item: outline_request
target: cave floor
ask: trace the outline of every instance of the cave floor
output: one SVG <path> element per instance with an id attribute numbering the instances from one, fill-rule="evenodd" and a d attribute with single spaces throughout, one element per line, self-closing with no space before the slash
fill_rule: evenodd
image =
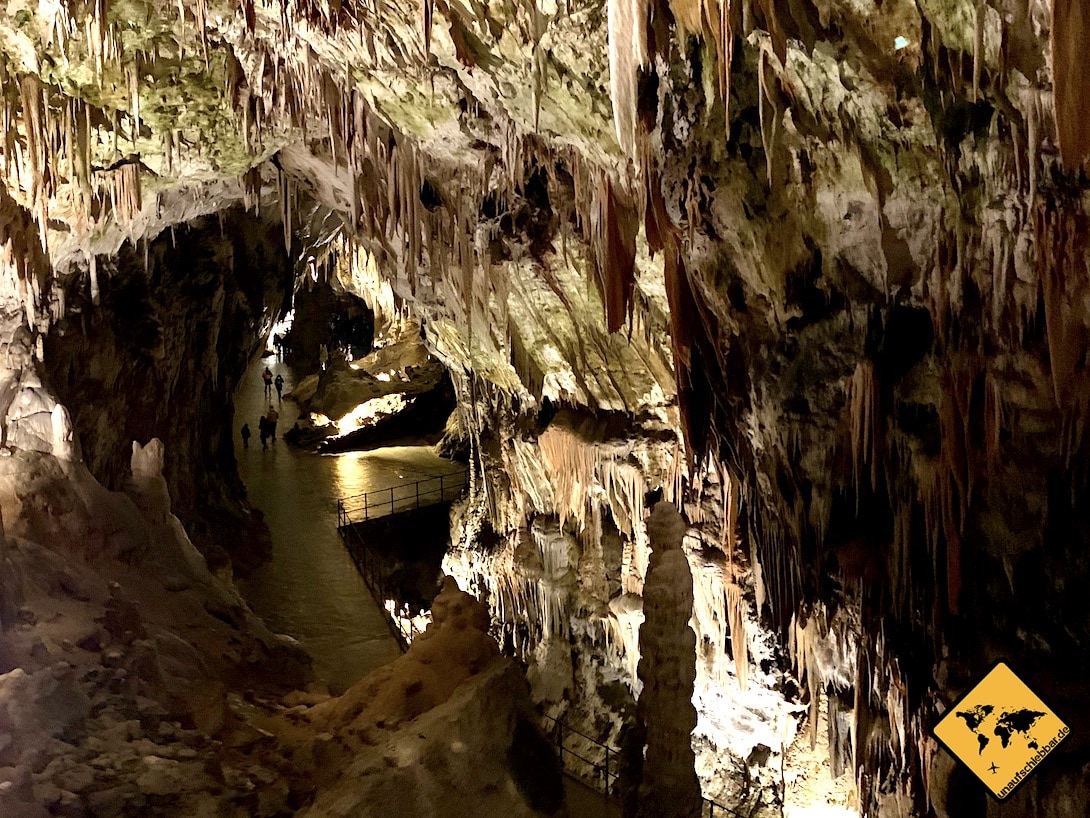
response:
<path id="1" fill-rule="evenodd" d="M 572 777 L 565 775 L 564 780 L 565 800 L 570 818 L 621 818 L 622 814 L 620 800 L 607 800 L 602 793 L 592 788 Z"/>
<path id="2" fill-rule="evenodd" d="M 429 447 L 397 447 L 324 456 L 289 447 L 281 438 L 298 417 L 298 407 L 286 397 L 278 406 L 277 439 L 263 452 L 257 434 L 259 416 L 268 408 L 260 375 L 265 365 L 285 377 L 285 396 L 297 382 L 290 366 L 269 356 L 252 364 L 235 396 L 235 445 L 239 468 L 252 505 L 263 512 L 273 538 L 272 559 L 238 585 L 251 605 L 273 630 L 297 638 L 314 658 L 316 672 L 336 694 L 366 674 L 401 655 L 380 610 L 357 573 L 336 532 L 336 499 L 401 482 L 452 472 L 452 463 L 436 456 Z M 243 449 L 239 431 L 245 421 L 254 433 L 248 449 Z"/>

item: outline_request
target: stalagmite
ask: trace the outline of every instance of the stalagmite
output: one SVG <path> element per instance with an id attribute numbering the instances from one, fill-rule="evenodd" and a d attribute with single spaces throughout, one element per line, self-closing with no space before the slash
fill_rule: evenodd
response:
<path id="1" fill-rule="evenodd" d="M 647 743 L 638 815 L 649 818 L 670 815 L 680 818 L 695 818 L 701 814 L 701 789 L 695 773 L 691 734 L 698 721 L 692 698 L 696 676 L 695 661 L 696 637 L 689 625 L 693 609 L 692 575 L 680 544 L 685 533 L 685 522 L 671 504 L 660 502 L 655 507 L 648 521 L 652 555 L 644 590 L 644 622 L 640 630 L 640 661 L 638 671 L 643 690 L 639 700 L 639 711 L 647 732 Z"/>

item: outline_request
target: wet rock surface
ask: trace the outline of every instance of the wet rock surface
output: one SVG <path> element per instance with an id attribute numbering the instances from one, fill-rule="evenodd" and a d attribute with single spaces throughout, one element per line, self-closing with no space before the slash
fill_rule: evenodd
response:
<path id="1" fill-rule="evenodd" d="M 69 311 L 48 336 L 45 347 L 49 383 L 62 404 L 73 407 L 73 422 L 87 467 L 107 487 L 120 491 L 128 479 L 128 442 L 159 437 L 170 452 L 164 469 L 175 511 L 214 570 L 233 565 L 242 574 L 268 551 L 267 531 L 244 504 L 244 489 L 237 477 L 232 442 L 232 394 L 257 348 L 268 314 L 279 311 L 294 276 L 277 221 L 244 212 L 240 207 L 217 218 L 203 219 L 149 241 L 143 248 L 127 244 L 115 258 L 101 260 L 103 283 L 98 304 L 92 304 L 82 275 L 62 279 Z"/>

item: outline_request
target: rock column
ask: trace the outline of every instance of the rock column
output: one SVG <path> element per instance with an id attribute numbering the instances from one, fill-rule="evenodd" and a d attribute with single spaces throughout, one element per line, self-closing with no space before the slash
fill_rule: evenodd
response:
<path id="1" fill-rule="evenodd" d="M 679 818 L 697 818 L 701 811 L 701 789 L 695 770 L 695 757 L 691 743 L 691 735 L 697 724 L 697 714 L 692 702 L 696 672 L 696 636 L 689 624 L 693 607 L 693 584 L 688 562 L 681 548 L 686 526 L 682 517 L 670 503 L 658 502 L 649 518 L 648 529 L 652 551 L 644 592 L 645 621 L 640 631 L 640 660 L 637 673 L 643 685 L 639 701 L 639 713 L 646 727 L 647 741 L 638 815 L 647 818 L 669 815 Z"/>

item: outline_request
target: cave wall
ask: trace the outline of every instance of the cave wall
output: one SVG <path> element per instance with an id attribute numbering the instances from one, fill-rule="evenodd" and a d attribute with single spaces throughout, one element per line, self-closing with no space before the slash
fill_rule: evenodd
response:
<path id="1" fill-rule="evenodd" d="M 718 470 L 693 469 L 698 493 L 681 492 L 688 466 L 676 430 L 658 426 L 648 415 L 643 426 L 624 413 L 592 412 L 568 407 L 527 414 L 494 393 L 478 393 L 477 412 L 470 414 L 468 400 L 460 404 L 461 425 L 471 437 L 473 472 L 469 496 L 453 508 L 451 544 L 443 569 L 488 604 L 498 642 L 525 663 L 535 701 L 547 714 L 617 750 L 627 745 L 637 722 L 637 701 L 643 686 L 637 674 L 644 609 L 643 587 L 652 553 L 646 519 L 648 498 L 665 497 L 685 513 L 683 553 L 690 569 L 691 626 L 696 635 L 693 665 L 698 723 L 691 742 L 703 794 L 730 808 L 759 813 L 785 801 L 779 766 L 801 729 L 805 708 L 784 676 L 791 677 L 790 660 L 756 614 L 764 590 L 736 536 L 736 498 Z M 831 794 L 847 804 L 847 787 L 844 780 L 828 783 Z M 589 744 L 581 750 L 590 755 L 601 751 Z"/>
<path id="2" fill-rule="evenodd" d="M 49 323 L 61 315 L 93 321 L 85 303 L 62 309 L 78 293 L 60 288 L 31 215 L 0 188 L 0 736 L 0 814 L 7 816 L 219 815 L 224 816 L 366 814 L 434 815 L 453 802 L 456 811 L 531 817 L 556 813 L 563 797 L 562 781 L 546 745 L 530 721 L 525 679 L 485 633 L 487 615 L 449 580 L 434 602 L 434 622 L 409 654 L 362 680 L 342 697 L 330 697 L 313 678 L 307 657 L 292 638 L 274 635 L 251 611 L 223 571 L 213 573 L 173 512 L 160 439 L 124 446 L 130 473 L 123 477 L 95 431 L 82 443 L 44 373 L 44 333 L 64 329 L 70 345 L 55 356 L 79 349 L 78 327 Z M 142 282 L 125 282 L 126 268 L 100 270 L 117 275 L 118 290 L 102 279 L 96 306 L 104 346 L 87 345 L 66 376 L 76 392 L 104 370 L 129 368 L 115 388 L 146 388 L 127 405 L 111 406 L 100 391 L 80 398 L 100 402 L 98 409 L 156 412 L 154 387 L 137 368 L 158 350 L 161 374 L 184 383 L 185 361 L 210 362 L 200 343 L 236 345 L 219 353 L 242 369 L 246 344 L 228 330 L 195 333 L 200 324 L 236 320 L 247 344 L 263 339 L 260 303 L 279 287 L 260 273 L 234 280 L 224 274 L 236 252 L 262 262 L 263 225 L 244 225 L 228 237 L 196 226 L 185 257 L 156 258 L 156 271 L 174 285 L 160 290 L 176 303 L 140 299 Z M 171 396 L 198 404 L 229 394 L 227 371 L 199 394 Z M 124 489 L 108 490 L 87 470 L 83 450 Z M 193 469 L 202 469 L 202 451 L 185 449 Z"/>
<path id="3" fill-rule="evenodd" d="M 311 276 L 305 274 L 292 297 L 293 323 L 285 338 L 289 351 L 286 356 L 292 361 L 297 361 L 309 371 L 318 367 L 322 345 L 326 347 L 328 354 L 340 346 L 357 358 L 363 357 L 371 350 L 374 340 L 374 313 L 363 300 L 349 292 L 338 292 L 328 277 L 323 276 L 316 283 Z"/>
<path id="4" fill-rule="evenodd" d="M 127 481 L 130 443 L 158 437 L 167 446 L 164 471 L 178 515 L 200 549 L 216 568 L 234 561 L 242 570 L 263 552 L 263 529 L 244 509 L 244 490 L 238 477 L 234 453 L 233 392 L 280 310 L 294 277 L 279 221 L 250 213 L 239 207 L 215 217 L 204 217 L 142 243 L 125 245 L 117 256 L 97 260 L 98 304 L 92 304 L 86 270 L 63 277 L 66 313 L 45 339 L 45 370 L 60 401 L 70 407 L 86 465 L 104 485 L 119 491 Z M 235 540 L 239 545 L 228 555 L 224 545 Z"/>
<path id="5" fill-rule="evenodd" d="M 683 327 L 691 358 L 678 371 L 692 429 L 698 417 L 711 419 L 695 443 L 720 458 L 742 487 L 744 529 L 769 585 L 768 623 L 783 634 L 817 601 L 860 610 L 855 757 L 865 813 L 882 814 L 899 798 L 922 812 L 946 793 L 947 781 L 927 775 L 936 750 L 928 734 L 935 717 L 999 658 L 1008 659 L 1047 701 L 1078 723 L 1086 689 L 1089 619 L 1076 589 L 1086 584 L 1088 528 L 1078 500 L 1087 491 L 1087 294 L 1085 177 L 1064 172 L 1055 140 L 1040 128 L 1046 83 L 1006 26 L 1017 4 L 983 6 L 982 37 L 1003 34 L 1003 51 L 986 48 L 973 60 L 953 39 L 948 10 L 925 6 L 918 38 L 902 53 L 888 47 L 896 30 L 885 16 L 864 35 L 849 10 L 834 10 L 819 21 L 795 14 L 778 17 L 794 43 L 777 57 L 777 38 L 758 37 L 733 57 L 728 136 L 690 80 L 707 68 L 706 54 L 677 52 L 649 109 L 662 140 L 662 204 L 694 237 L 675 267 L 680 305 L 702 318 Z M 1090 758 L 1084 744 L 1074 742 L 1019 794 L 1028 810 L 1052 815 L 1086 800 L 1078 781 Z M 837 71 L 820 70 L 827 60 L 840 61 Z M 833 40 L 833 24 L 852 37 Z M 984 809 L 981 790 L 968 797 Z"/>

